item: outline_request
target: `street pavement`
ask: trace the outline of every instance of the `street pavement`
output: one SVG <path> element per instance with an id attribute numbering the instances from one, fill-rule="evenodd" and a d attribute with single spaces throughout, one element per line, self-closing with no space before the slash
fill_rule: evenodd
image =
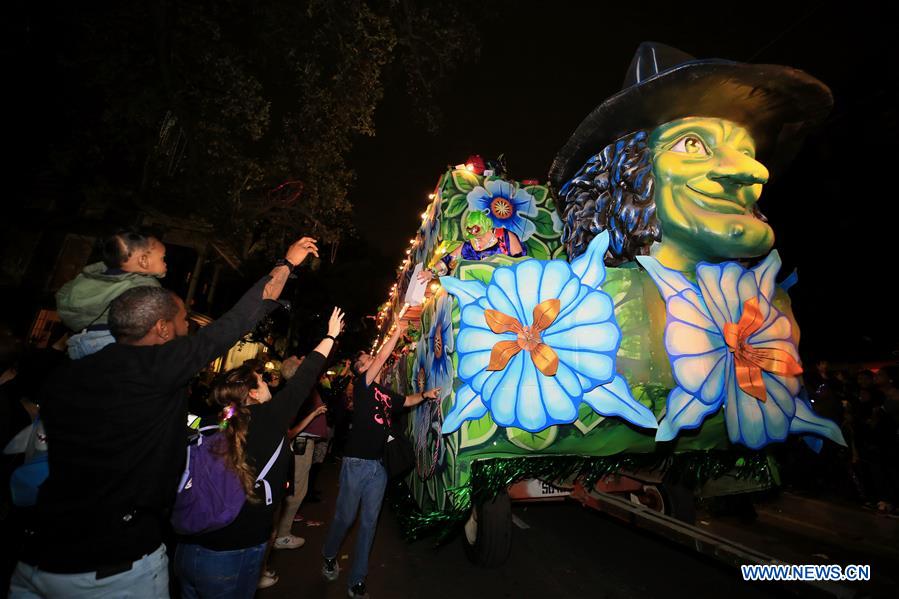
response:
<path id="1" fill-rule="evenodd" d="M 676 545 L 570 501 L 560 503 L 517 505 L 512 509 L 518 525 L 514 527 L 512 556 L 503 566 L 493 569 L 479 568 L 468 563 L 458 538 L 439 548 L 430 539 L 408 544 L 401 539 L 395 517 L 385 504 L 371 557 L 367 587 L 373 599 L 403 598 L 442 599 L 585 597 L 608 598 L 724 597 L 728 598 L 792 596 L 794 591 L 809 592 L 794 583 L 780 584 L 743 582 L 738 571 Z M 318 483 L 324 501 L 304 505 L 300 511 L 308 520 L 324 522 L 321 526 L 308 526 L 306 522 L 295 524 L 294 532 L 307 540 L 302 549 L 274 551 L 271 563 L 281 577 L 277 585 L 256 594 L 260 599 L 346 597 L 346 576 L 353 550 L 354 536 L 348 537 L 339 554 L 342 571 L 339 581 L 327 584 L 320 576 L 320 551 L 332 512 L 339 464 L 326 464 Z M 780 509 L 769 505 L 760 507 L 758 520 L 750 524 L 701 514 L 699 524 L 721 533 L 728 532 L 742 542 L 761 544 L 760 550 L 784 550 L 801 530 L 794 525 L 782 526 L 768 512 Z M 840 542 L 819 543 L 804 537 L 797 550 L 784 552 L 795 563 L 814 563 L 827 559 L 870 558 L 878 552 L 873 545 L 868 553 L 857 553 L 853 546 L 839 550 Z M 891 591 L 892 580 L 881 575 L 893 559 L 888 555 L 872 567 L 872 574 L 881 584 L 855 585 L 851 590 L 859 596 L 897 597 Z M 795 510 L 810 509 L 799 501 L 792 502 Z M 850 526 L 857 526 L 843 515 L 836 514 Z M 899 572 L 898 561 L 889 576 Z M 858 560 L 831 563 L 868 563 Z M 819 505 L 809 511 L 823 511 Z M 813 520 L 811 512 L 804 519 Z"/>

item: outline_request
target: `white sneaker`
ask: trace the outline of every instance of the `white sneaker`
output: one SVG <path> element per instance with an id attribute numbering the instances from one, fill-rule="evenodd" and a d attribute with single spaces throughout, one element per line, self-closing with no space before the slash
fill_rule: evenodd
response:
<path id="1" fill-rule="evenodd" d="M 263 589 L 268 588 L 276 584 L 279 579 L 277 575 L 273 573 L 264 572 L 261 576 L 257 584 L 257 589 Z"/>
<path id="2" fill-rule="evenodd" d="M 305 538 L 295 536 L 290 534 L 282 537 L 277 537 L 274 542 L 273 547 L 275 549 L 295 549 L 301 547 L 305 544 Z"/>

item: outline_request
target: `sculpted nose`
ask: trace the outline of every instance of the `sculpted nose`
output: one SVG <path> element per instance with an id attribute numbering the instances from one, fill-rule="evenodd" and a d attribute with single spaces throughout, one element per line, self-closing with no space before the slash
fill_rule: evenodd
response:
<path id="1" fill-rule="evenodd" d="M 719 146 L 716 150 L 717 163 L 709 172 L 708 177 L 713 180 L 725 186 L 744 186 L 767 183 L 769 176 L 768 168 L 753 158 L 726 146 Z"/>

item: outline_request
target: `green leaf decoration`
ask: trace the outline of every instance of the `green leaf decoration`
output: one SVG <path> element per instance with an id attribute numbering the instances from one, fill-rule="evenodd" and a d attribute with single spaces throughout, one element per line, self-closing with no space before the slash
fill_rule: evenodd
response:
<path id="1" fill-rule="evenodd" d="M 463 424 L 461 428 L 462 433 L 460 443 L 460 448 L 464 448 L 471 447 L 483 444 L 490 440 L 496 432 L 498 428 L 488 413 L 484 415 L 481 419 L 468 421 Z"/>
<path id="2" fill-rule="evenodd" d="M 602 285 L 602 290 L 614 298 L 619 295 L 628 293 L 632 285 L 632 279 L 626 269 L 614 268 L 606 268 L 606 278 Z M 616 305 L 621 302 L 616 301 Z"/>
<path id="3" fill-rule="evenodd" d="M 476 261 L 468 261 L 458 266 L 458 275 L 460 279 L 468 281 L 471 280 L 476 280 L 488 285 L 492 279 L 492 277 L 495 267 L 489 263 Z"/>
<path id="4" fill-rule="evenodd" d="M 552 215 L 549 211 L 543 208 L 538 208 L 536 217 L 525 217 L 532 221 L 536 226 L 536 235 L 545 238 L 554 238 L 558 237 L 558 233 L 554 232 Z"/>
<path id="5" fill-rule="evenodd" d="M 531 451 L 539 451 L 547 448 L 555 441 L 558 434 L 558 426 L 552 426 L 540 431 L 533 433 L 516 428 L 509 427 L 505 429 L 506 435 L 510 442 L 519 447 Z"/>
<path id="6" fill-rule="evenodd" d="M 524 190 L 531 194 L 535 198 L 535 203 L 539 206 L 543 205 L 548 196 L 548 187 L 541 185 L 532 185 L 524 188 Z"/>
<path id="7" fill-rule="evenodd" d="M 552 259 L 560 259 L 567 260 L 567 254 L 565 250 L 564 246 L 561 245 L 557 248 L 556 248 L 552 255 Z"/>
<path id="8" fill-rule="evenodd" d="M 459 223 L 453 219 L 449 219 L 443 218 L 440 227 L 440 236 L 443 241 L 453 241 L 461 239 Z"/>
<path id="9" fill-rule="evenodd" d="M 606 418 L 594 411 L 586 402 L 580 404 L 578 418 L 573 425 L 585 435 Z"/>
<path id="10" fill-rule="evenodd" d="M 529 257 L 541 260 L 547 260 L 551 258 L 552 252 L 546 243 L 535 237 L 531 236 L 525 243 L 527 247 L 527 253 Z"/>
<path id="11" fill-rule="evenodd" d="M 467 207 L 468 206 L 466 194 L 456 194 L 449 198 L 443 211 L 444 218 L 454 218 L 460 216 Z"/>
<path id="12" fill-rule="evenodd" d="M 474 174 L 465 169 L 457 169 L 452 172 L 452 180 L 455 187 L 459 192 L 466 194 L 481 184 L 480 179 Z"/>

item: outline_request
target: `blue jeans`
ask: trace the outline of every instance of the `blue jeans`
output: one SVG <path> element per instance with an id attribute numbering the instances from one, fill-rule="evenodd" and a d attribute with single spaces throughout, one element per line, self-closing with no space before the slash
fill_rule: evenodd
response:
<path id="1" fill-rule="evenodd" d="M 70 358 L 74 360 L 82 358 L 95 353 L 107 345 L 115 343 L 115 339 L 109 330 L 101 330 L 87 331 L 87 330 L 70 337 L 67 342 L 68 354 Z"/>
<path id="2" fill-rule="evenodd" d="M 250 599 L 254 596 L 260 576 L 267 543 L 243 549 L 226 551 L 214 551 L 195 544 L 179 544 L 176 549 L 174 559 L 174 570 L 180 584 L 182 599 L 228 598 L 239 599 Z"/>
<path id="3" fill-rule="evenodd" d="M 96 598 L 121 599 L 169 598 L 168 560 L 164 545 L 160 545 L 158 549 L 133 563 L 130 570 L 99 579 L 96 572 L 90 572 L 74 574 L 57 574 L 43 571 L 22 562 L 18 563 L 11 579 L 9 594 L 10 599 L 51 599 L 55 598 L 90 599 Z"/>
<path id="4" fill-rule="evenodd" d="M 353 561 L 349 576 L 349 587 L 364 581 L 368 570 L 368 562 L 387 481 L 386 471 L 379 461 L 348 457 L 343 457 L 334 520 L 328 533 L 323 549 L 323 557 L 331 559 L 336 557 L 343 539 L 356 518 L 357 512 L 361 503 L 361 513 Z"/>

